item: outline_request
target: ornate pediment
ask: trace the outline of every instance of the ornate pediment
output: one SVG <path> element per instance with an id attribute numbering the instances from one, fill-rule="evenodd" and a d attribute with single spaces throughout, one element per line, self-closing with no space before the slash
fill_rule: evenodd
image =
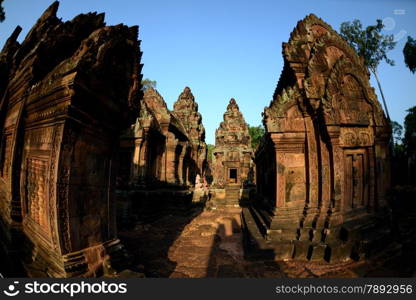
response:
<path id="1" fill-rule="evenodd" d="M 173 112 L 176 117 L 180 120 L 184 127 L 191 141 L 197 144 L 205 141 L 205 131 L 204 127 L 202 123 L 202 117 L 198 110 L 198 105 L 189 87 L 185 87 L 183 91 L 179 96 L 177 100 L 174 104 L 174 108 Z"/>

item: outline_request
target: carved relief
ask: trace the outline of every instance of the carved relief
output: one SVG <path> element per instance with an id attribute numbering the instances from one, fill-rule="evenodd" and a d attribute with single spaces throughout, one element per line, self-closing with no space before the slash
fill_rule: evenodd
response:
<path id="1" fill-rule="evenodd" d="M 6 178 L 9 174 L 9 170 L 11 161 L 11 156 L 12 138 L 12 134 L 8 134 L 3 137 L 2 149 L 1 158 L 1 176 Z"/>
<path id="2" fill-rule="evenodd" d="M 49 150 L 50 148 L 50 144 L 52 143 L 53 133 L 53 127 L 45 127 L 47 128 L 42 128 L 31 130 L 27 135 L 27 139 L 26 143 L 31 149 L 42 150 Z"/>
<path id="3" fill-rule="evenodd" d="M 368 174 L 369 174 L 367 161 L 365 151 L 350 151 L 345 153 L 345 161 L 344 163 L 346 175 L 345 178 L 345 196 L 344 201 L 346 210 L 349 210 L 366 205 L 368 202 L 367 197 L 368 197 L 367 193 L 369 181 Z"/>
<path id="4" fill-rule="evenodd" d="M 364 147 L 369 147 L 374 143 L 372 142 L 374 138 L 372 132 L 368 130 L 363 129 L 351 128 L 342 128 L 341 132 L 340 141 L 341 145 L 344 147 L 355 147 L 359 146 Z"/>
<path id="5" fill-rule="evenodd" d="M 319 37 L 328 32 L 328 29 L 323 26 L 319 24 L 316 24 L 309 27 L 309 32 L 313 35 L 315 39 Z"/>
<path id="6" fill-rule="evenodd" d="M 63 125 L 58 125 L 53 127 L 52 143 L 50 155 L 50 167 L 49 169 L 50 173 L 49 177 L 50 183 L 54 183 L 49 185 L 49 191 L 50 211 L 49 216 L 52 235 L 53 246 L 55 250 L 59 248 L 58 239 L 58 231 L 55 225 L 55 221 L 57 214 L 57 197 L 56 186 L 55 182 L 57 182 L 57 159 L 58 153 L 61 143 L 61 139 L 63 131 Z"/>
<path id="7" fill-rule="evenodd" d="M 41 229 L 47 233 L 49 233 L 49 217 L 48 219 L 49 212 L 48 201 L 47 180 L 48 162 L 45 160 L 32 157 L 28 157 L 26 165 L 27 170 L 26 173 L 26 200 L 28 212 L 28 216 L 35 222 L 39 225 Z"/>
<path id="8" fill-rule="evenodd" d="M 22 42 L 15 41 L 20 30 L 15 31 L 0 55 L 1 65 L 7 69 L 7 82 L 0 83 L 3 104 L 0 111 L 4 122 L 1 126 L 1 157 L 0 174 L 8 176 L 7 180 L 0 180 L 1 224 L 2 236 L 7 236 L 8 251 L 21 255 L 24 265 L 32 263 L 37 266 L 48 266 L 47 270 L 36 270 L 47 276 L 65 277 L 78 275 L 91 276 L 100 268 L 104 257 L 110 255 L 102 245 L 115 238 L 115 220 L 111 201 L 102 206 L 100 192 L 108 198 L 113 198 L 112 171 L 106 162 L 113 160 L 119 143 L 117 133 L 129 126 L 138 110 L 141 94 L 140 90 L 141 68 L 140 60 L 141 54 L 137 37 L 139 28 L 122 25 L 105 26 L 103 14 L 92 13 L 79 16 L 70 21 L 62 22 L 56 15 L 59 4 L 56 0 L 44 13 Z M 94 179 L 96 194 L 80 194 L 75 183 L 83 180 L 79 174 L 88 174 Z M 89 207 L 100 207 L 82 221 L 73 213 L 79 202 L 89 203 Z M 101 149 L 102 154 L 95 164 L 89 164 L 87 155 L 75 158 L 73 154 L 88 151 L 84 144 L 91 145 L 91 149 Z M 85 260 L 84 251 L 92 246 L 99 246 L 103 249 L 97 256 Z M 94 232 L 99 239 L 82 239 L 82 232 Z M 74 142 L 82 136 L 100 136 L 97 140 L 91 139 L 78 143 Z M 16 249 L 22 240 L 27 240 L 31 246 L 25 249 Z M 76 248 L 77 263 L 72 260 L 71 253 Z M 77 268 L 75 275 L 71 267 L 80 263 Z M 100 168 L 100 161 L 105 163 L 105 168 Z M 25 270 L 33 270 L 32 266 L 25 266 Z M 108 207 L 107 214 L 101 207 Z M 75 195 L 82 195 L 79 200 Z M 76 131 L 72 130 L 76 123 Z"/>
<path id="9" fill-rule="evenodd" d="M 285 169 L 285 174 L 286 194 L 285 198 L 286 202 L 297 201 L 305 201 L 306 199 L 305 171 L 305 167 L 289 167 Z"/>
<path id="10" fill-rule="evenodd" d="M 216 131 L 216 142 L 214 150 L 215 154 L 213 164 L 213 185 L 224 189 L 226 182 L 231 183 L 243 184 L 245 181 L 249 180 L 248 175 L 253 173 L 253 163 L 251 159 L 252 148 L 251 147 L 251 138 L 248 131 L 248 127 L 238 106 L 235 99 L 231 99 L 223 116 L 223 120 Z M 230 168 L 232 168 L 232 178 L 230 178 Z M 227 180 L 223 177 L 227 175 Z"/>

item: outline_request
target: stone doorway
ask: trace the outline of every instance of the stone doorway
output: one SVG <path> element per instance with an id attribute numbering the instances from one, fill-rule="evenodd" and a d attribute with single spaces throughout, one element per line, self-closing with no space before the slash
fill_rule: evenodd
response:
<path id="1" fill-rule="evenodd" d="M 345 164 L 345 196 L 344 194 L 345 202 L 345 206 L 347 211 L 351 210 L 368 205 L 368 184 L 370 180 L 369 176 L 368 176 L 370 172 L 366 152 L 364 149 L 357 149 L 353 150 L 345 151 L 345 158 L 344 156 Z"/>
<path id="2" fill-rule="evenodd" d="M 238 170 L 235 168 L 230 168 L 229 171 L 229 178 L 228 182 L 231 183 L 232 183 L 236 184 L 238 180 L 237 177 L 238 179 Z"/>

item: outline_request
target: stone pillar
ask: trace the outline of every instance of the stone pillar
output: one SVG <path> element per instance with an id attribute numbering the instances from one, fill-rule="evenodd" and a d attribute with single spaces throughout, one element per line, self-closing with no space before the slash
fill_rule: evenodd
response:
<path id="1" fill-rule="evenodd" d="M 295 133 L 285 133 L 287 134 L 276 133 L 270 134 L 274 145 L 276 164 L 276 195 L 274 213 L 268 234 L 273 239 L 289 242 L 297 239 L 297 231 L 302 214 L 304 210 L 306 194 L 306 186 L 305 145 L 305 132 L 299 132 Z M 285 254 L 289 255 L 289 249 Z M 294 247 L 292 245 L 286 247 Z"/>
<path id="2" fill-rule="evenodd" d="M 140 154 L 142 150 L 143 139 L 140 136 L 139 138 L 135 138 L 134 143 L 133 162 L 131 167 L 131 171 L 130 182 L 133 183 L 137 183 L 139 179 L 140 173 L 139 175 L 140 165 Z"/>
<path id="3" fill-rule="evenodd" d="M 183 171 L 184 165 L 184 158 L 186 154 L 186 144 L 184 143 L 180 143 L 182 147 L 181 150 L 181 152 L 178 159 L 179 159 L 178 164 L 178 168 L 177 173 L 178 171 L 179 184 L 184 185 L 186 182 L 185 178 L 183 178 L 184 170 Z"/>
<path id="4" fill-rule="evenodd" d="M 370 179 L 369 188 L 369 198 L 368 207 L 371 212 L 373 212 L 376 210 L 377 204 L 375 203 L 376 195 L 376 160 L 374 151 L 374 147 L 369 147 L 368 151 L 369 169 L 369 175 Z"/>
<path id="5" fill-rule="evenodd" d="M 167 154 L 167 149 L 166 149 L 169 137 L 168 138 L 169 134 L 168 127 L 169 129 L 169 123 L 161 123 L 160 125 L 162 134 L 165 136 L 165 148 L 160 161 L 161 164 L 160 169 L 160 175 L 157 179 L 161 181 L 167 181 L 166 171 L 167 165 L 167 157 L 166 152 Z"/>
<path id="6" fill-rule="evenodd" d="M 190 186 L 194 183 L 190 180 L 189 175 L 190 177 L 190 166 L 189 162 L 191 158 L 190 149 L 188 145 L 187 144 L 187 148 L 185 158 L 185 163 L 186 161 L 185 168 L 185 182 L 187 186 Z"/>
<path id="7" fill-rule="evenodd" d="M 319 212 L 318 204 L 319 190 L 320 189 L 319 170 L 321 167 L 318 162 L 318 150 L 317 143 L 320 140 L 317 140 L 316 129 L 314 125 L 314 122 L 310 116 L 306 116 L 305 120 L 307 147 L 308 164 L 307 169 L 309 180 L 309 187 L 307 203 L 305 207 L 306 215 L 304 218 L 303 223 L 304 232 L 303 237 L 301 236 L 302 239 L 309 239 L 310 230 L 314 227 L 314 223 Z"/>
<path id="8" fill-rule="evenodd" d="M 315 226 L 315 230 L 313 240 L 317 242 L 321 241 L 322 237 L 323 229 L 327 220 L 329 210 L 331 205 L 330 201 L 331 193 L 331 186 L 332 184 L 331 179 L 331 175 L 330 154 L 327 147 L 331 148 L 331 145 L 327 145 L 323 140 L 321 136 L 319 139 L 320 147 L 320 157 L 321 162 L 320 166 L 321 194 L 319 206 L 319 211 L 317 215 Z"/>
<path id="9" fill-rule="evenodd" d="M 148 138 L 148 129 L 144 129 L 141 147 L 140 148 L 139 156 L 138 171 L 138 180 L 140 181 L 144 181 L 147 176 L 148 161 L 148 147 L 149 143 Z"/>
<path id="10" fill-rule="evenodd" d="M 331 190 L 332 190 L 330 198 L 333 203 L 331 219 L 330 226 L 341 224 L 343 221 L 342 213 L 344 210 L 344 203 L 342 202 L 343 196 L 343 184 L 344 180 L 343 169 L 344 171 L 343 164 L 344 159 L 343 154 L 343 150 L 340 145 L 340 130 L 339 126 L 332 126 L 327 128 L 330 138 L 330 142 L 332 146 L 332 163 L 333 181 Z"/>
<path id="11" fill-rule="evenodd" d="M 176 169 L 176 160 L 175 153 L 177 144 L 177 140 L 175 138 L 173 134 L 169 133 L 167 137 L 166 144 L 166 153 L 165 151 L 166 159 L 166 174 L 166 182 L 174 184 L 174 183 L 178 183 L 176 181 L 175 175 Z"/>
<path id="12" fill-rule="evenodd" d="M 276 161 L 276 191 L 275 189 L 276 201 L 275 205 L 276 211 L 277 211 L 284 208 L 285 202 L 285 198 L 284 187 L 285 183 L 284 170 L 284 154 L 280 151 L 279 146 L 277 138 L 276 140 L 273 140 L 274 144 L 275 155 Z"/>
<path id="13" fill-rule="evenodd" d="M 385 145 L 389 145 L 390 137 L 390 132 L 384 127 L 375 127 L 375 142 L 374 146 L 373 151 L 374 158 L 372 167 L 374 171 L 377 175 L 374 181 L 375 196 L 374 199 L 374 209 L 376 210 L 387 206 L 387 202 L 386 195 L 391 184 L 391 179 L 390 158 L 391 156 L 390 151 L 391 147 Z"/>

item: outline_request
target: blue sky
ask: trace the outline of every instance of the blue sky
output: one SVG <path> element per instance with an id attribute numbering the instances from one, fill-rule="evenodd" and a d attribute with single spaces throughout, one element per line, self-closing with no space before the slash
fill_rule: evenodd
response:
<path id="1" fill-rule="evenodd" d="M 393 68 L 382 62 L 379 68 L 379 75 L 387 101 L 391 118 L 402 124 L 408 108 L 416 104 L 415 90 L 416 77 L 405 67 L 402 52 L 408 34 L 416 38 L 416 0 L 377 0 L 276 1 L 256 0 L 220 1 L 216 0 L 204 1 L 170 1 L 154 0 L 150 1 L 104 0 L 61 0 L 58 16 L 64 20 L 70 20 L 78 14 L 93 11 L 106 13 L 106 24 L 111 25 L 122 23 L 129 25 L 139 25 L 141 43 L 143 54 L 142 60 L 144 77 L 157 81 L 157 88 L 171 109 L 184 86 L 190 87 L 198 103 L 206 131 L 207 143 L 214 143 L 214 135 L 230 98 L 234 96 L 248 124 L 260 125 L 262 111 L 269 103 L 283 66 L 281 45 L 288 40 L 289 35 L 298 21 L 310 13 L 315 13 L 337 30 L 342 22 L 359 18 L 365 26 L 375 23 L 375 19 L 383 19 L 388 27 L 383 32 L 396 35 L 398 39 L 397 47 L 388 54 L 397 63 Z M 1 47 L 16 25 L 23 26 L 23 31 L 20 36 L 21 41 L 41 14 L 53 0 L 5 0 L 6 21 L 0 24 L 0 41 Z M 372 79 L 372 85 L 376 88 L 376 83 Z"/>

